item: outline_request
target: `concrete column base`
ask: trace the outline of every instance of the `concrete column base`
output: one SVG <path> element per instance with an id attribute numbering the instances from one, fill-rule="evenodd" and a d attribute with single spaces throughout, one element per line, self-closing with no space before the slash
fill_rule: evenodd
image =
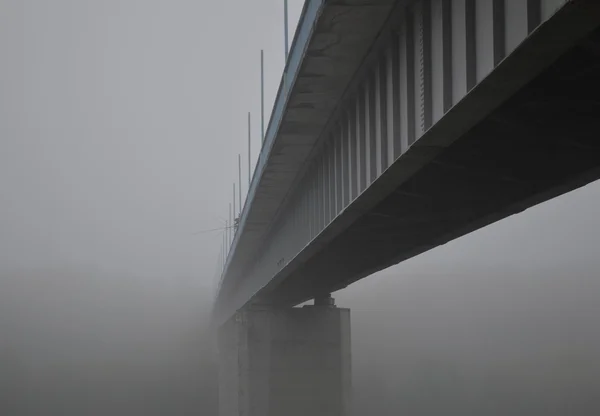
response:
<path id="1" fill-rule="evenodd" d="M 345 416 L 349 414 L 349 404 L 351 385 L 350 310 L 329 305 L 282 309 L 270 308 L 255 308 L 237 313 L 219 331 L 219 416 Z"/>

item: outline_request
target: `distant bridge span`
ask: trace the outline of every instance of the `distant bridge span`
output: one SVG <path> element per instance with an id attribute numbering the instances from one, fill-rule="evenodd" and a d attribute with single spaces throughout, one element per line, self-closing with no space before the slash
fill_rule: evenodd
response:
<path id="1" fill-rule="evenodd" d="M 246 305 L 259 302 L 291 306 L 344 287 L 357 280 L 510 215 L 600 178 L 600 2 L 593 0 L 307 0 L 303 9 L 239 226 L 222 273 L 215 309 L 215 319 L 221 324 Z"/>

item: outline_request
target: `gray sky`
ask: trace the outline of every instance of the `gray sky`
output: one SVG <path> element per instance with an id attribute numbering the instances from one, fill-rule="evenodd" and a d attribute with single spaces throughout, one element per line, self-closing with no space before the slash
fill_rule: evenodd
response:
<path id="1" fill-rule="evenodd" d="M 226 216 L 232 183 L 237 177 L 237 154 L 246 150 L 246 112 L 253 111 L 254 160 L 259 143 L 260 49 L 265 49 L 266 83 L 266 110 L 270 110 L 283 65 L 283 2 L 274 0 L 256 2 L 240 1 L 210 2 L 183 0 L 55 0 L 8 0 L 0 3 L 0 55 L 3 61 L 0 80 L 0 195 L 0 262 L 4 268 L 36 267 L 93 266 L 165 280 L 178 275 L 212 280 L 220 239 L 219 233 L 194 236 L 196 230 L 218 227 Z M 302 4 L 301 0 L 290 0 L 290 27 L 294 29 Z M 245 156 L 243 182 L 247 183 Z"/>
<path id="2" fill-rule="evenodd" d="M 188 0 L 55 0 L 11 0 L 0 2 L 0 52 L 3 61 L 0 92 L 0 262 L 5 269 L 63 267 L 94 267 L 165 282 L 178 278 L 193 279 L 205 285 L 212 281 L 221 240 L 219 233 L 194 235 L 194 231 L 218 227 L 226 213 L 237 171 L 237 153 L 246 150 L 246 111 L 253 111 L 254 161 L 259 141 L 259 50 L 266 49 L 266 110 L 268 116 L 283 66 L 282 5 L 281 0 L 204 2 Z M 468 267 L 552 267 L 552 263 L 568 264 L 585 258 L 595 262 L 598 222 L 594 214 L 600 206 L 599 187 L 595 185 L 527 212 L 408 262 L 399 271 L 427 268 L 438 271 Z M 290 40 L 303 2 L 290 0 Z M 247 184 L 245 156 L 243 182 Z"/>

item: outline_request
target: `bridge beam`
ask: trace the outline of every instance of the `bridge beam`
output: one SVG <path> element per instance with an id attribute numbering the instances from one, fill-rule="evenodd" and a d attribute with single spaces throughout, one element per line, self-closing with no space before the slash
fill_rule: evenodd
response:
<path id="1" fill-rule="evenodd" d="M 323 297 L 312 305 L 299 308 L 278 308 L 261 305 L 238 312 L 220 328 L 218 336 L 219 362 L 219 416 L 292 416 L 297 415 L 326 416 L 343 416 L 348 414 L 350 390 L 350 310 L 333 306 L 332 297 Z"/>
<path id="2" fill-rule="evenodd" d="M 248 212 L 260 213 L 260 221 L 247 220 L 264 231 L 259 239 L 257 228 L 243 230 L 226 269 L 215 307 L 215 320 L 220 323 L 257 298 L 288 305 L 299 304 L 321 293 L 334 292 L 371 274 L 600 178 L 600 127 L 596 119 L 600 92 L 596 79 L 600 62 L 600 0 L 486 0 L 312 1 L 306 2 L 322 6 L 310 26 L 304 18 L 300 27 L 316 27 L 306 38 L 301 60 L 282 123 L 273 147 L 263 153 L 266 167 Z M 365 13 L 372 8 L 378 18 Z M 297 151 L 301 141 L 306 152 Z"/>

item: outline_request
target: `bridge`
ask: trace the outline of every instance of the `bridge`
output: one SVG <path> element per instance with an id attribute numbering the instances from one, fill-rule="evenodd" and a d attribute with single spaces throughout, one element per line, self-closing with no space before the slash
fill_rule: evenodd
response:
<path id="1" fill-rule="evenodd" d="M 344 415 L 348 406 L 350 363 L 349 310 L 335 307 L 330 294 L 358 280 L 487 225 L 600 178 L 600 84 L 600 1 L 588 0 L 306 0 L 290 50 L 257 166 L 221 276 L 213 316 L 220 329 L 222 415 Z M 315 306 L 300 308 L 294 306 L 315 298 Z"/>

